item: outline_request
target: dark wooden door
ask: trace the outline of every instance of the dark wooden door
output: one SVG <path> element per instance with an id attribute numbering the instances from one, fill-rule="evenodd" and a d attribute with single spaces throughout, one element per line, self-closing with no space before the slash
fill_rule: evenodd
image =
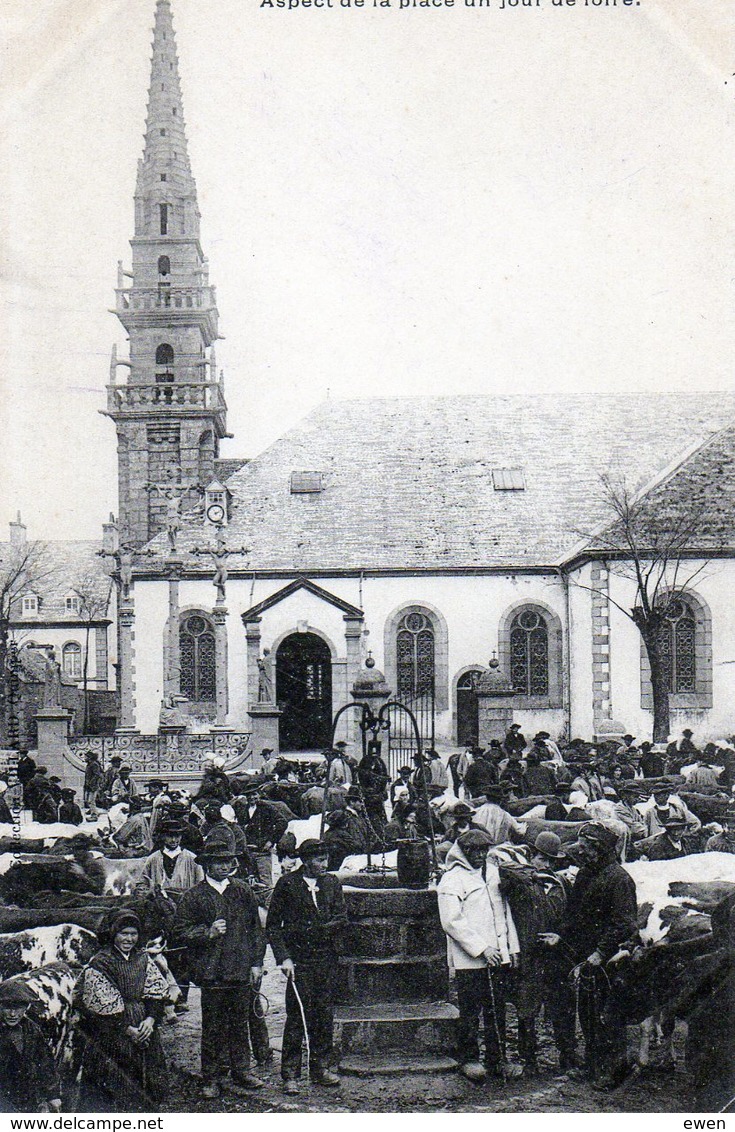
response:
<path id="1" fill-rule="evenodd" d="M 285 638 L 276 652 L 276 700 L 282 711 L 279 726 L 279 742 L 281 751 L 301 751 L 321 749 L 329 744 L 331 731 L 332 709 L 332 675 L 330 650 L 322 639 L 312 633 L 297 633 Z"/>
<path id="2" fill-rule="evenodd" d="M 462 746 L 474 746 L 478 744 L 479 726 L 478 700 L 476 690 L 476 683 L 483 672 L 479 669 L 464 673 L 460 678 L 457 685 L 457 745 Z"/>

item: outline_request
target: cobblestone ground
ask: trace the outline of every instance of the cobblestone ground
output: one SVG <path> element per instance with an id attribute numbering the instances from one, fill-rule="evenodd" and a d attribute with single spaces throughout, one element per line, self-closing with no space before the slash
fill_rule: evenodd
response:
<path id="1" fill-rule="evenodd" d="M 300 1097 L 288 1098 L 283 1095 L 279 1069 L 280 1041 L 285 1018 L 284 997 L 285 982 L 268 952 L 263 989 L 270 1003 L 268 1026 L 275 1055 L 273 1065 L 257 1072 L 265 1081 L 264 1088 L 244 1098 L 225 1091 L 220 1099 L 208 1102 L 200 1096 L 199 1059 L 200 1013 L 198 990 L 192 990 L 189 1013 L 180 1017 L 176 1024 L 165 1028 L 163 1039 L 173 1076 L 173 1092 L 164 1112 L 425 1112 L 444 1111 L 499 1112 L 683 1112 L 690 1111 L 680 1047 L 675 1071 L 648 1070 L 634 1075 L 625 1086 L 610 1095 L 597 1093 L 586 1085 L 576 1084 L 556 1075 L 556 1057 L 549 1033 L 541 1026 L 539 1075 L 506 1086 L 496 1083 L 475 1087 L 456 1073 L 446 1074 L 380 1076 L 365 1078 L 344 1075 L 339 1090 L 302 1083 Z M 509 1053 L 513 1056 L 514 1029 L 511 1022 Z"/>

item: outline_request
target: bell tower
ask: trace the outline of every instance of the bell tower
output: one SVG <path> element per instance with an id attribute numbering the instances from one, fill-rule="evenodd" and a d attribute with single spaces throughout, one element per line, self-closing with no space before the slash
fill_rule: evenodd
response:
<path id="1" fill-rule="evenodd" d="M 144 152 L 138 164 L 131 273 L 119 263 L 115 311 L 129 338 L 129 360 L 119 359 L 113 347 L 106 414 L 115 422 L 118 440 L 119 519 L 121 545 L 141 546 L 165 527 L 171 498 L 179 498 L 182 512 L 195 505 L 214 478 L 220 439 L 227 434 L 223 377 L 217 373 L 214 342 L 219 338 L 215 288 L 209 285 L 208 266 L 200 245 L 200 219 L 196 188 L 189 160 L 170 0 L 157 0 Z"/>

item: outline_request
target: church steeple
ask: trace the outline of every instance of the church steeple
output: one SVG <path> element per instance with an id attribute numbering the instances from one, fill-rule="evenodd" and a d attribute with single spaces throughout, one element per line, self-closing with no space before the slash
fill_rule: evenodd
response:
<path id="1" fill-rule="evenodd" d="M 199 237 L 199 215 L 195 182 L 192 175 L 187 146 L 175 36 L 169 0 L 157 0 L 152 52 L 151 73 L 146 124 L 144 155 L 139 163 L 136 190 L 136 236 L 161 234 L 161 209 L 167 206 L 174 213 L 166 219 L 183 227 L 190 234 Z"/>
<path id="2" fill-rule="evenodd" d="M 227 434 L 223 377 L 217 373 L 214 343 L 219 336 L 215 289 L 209 284 L 207 263 L 202 254 L 196 187 L 189 160 L 170 0 L 157 0 L 144 152 L 138 164 L 131 273 L 118 266 L 116 313 L 130 338 L 130 361 L 113 356 L 106 414 L 115 421 L 118 435 L 120 543 L 140 546 L 164 528 L 171 492 L 181 497 L 182 511 L 195 504 L 213 478 L 220 439 Z M 121 366 L 129 369 L 125 385 L 116 383 Z"/>

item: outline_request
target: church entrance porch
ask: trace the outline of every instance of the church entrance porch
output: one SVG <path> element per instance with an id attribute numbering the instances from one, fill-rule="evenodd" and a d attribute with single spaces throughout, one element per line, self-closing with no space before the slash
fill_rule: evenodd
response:
<path id="1" fill-rule="evenodd" d="M 319 637 L 309 632 L 291 634 L 282 641 L 276 652 L 276 700 L 282 713 L 279 724 L 279 746 L 281 751 L 311 751 L 325 747 L 330 743 L 332 712 L 332 664 L 329 646 Z"/>

